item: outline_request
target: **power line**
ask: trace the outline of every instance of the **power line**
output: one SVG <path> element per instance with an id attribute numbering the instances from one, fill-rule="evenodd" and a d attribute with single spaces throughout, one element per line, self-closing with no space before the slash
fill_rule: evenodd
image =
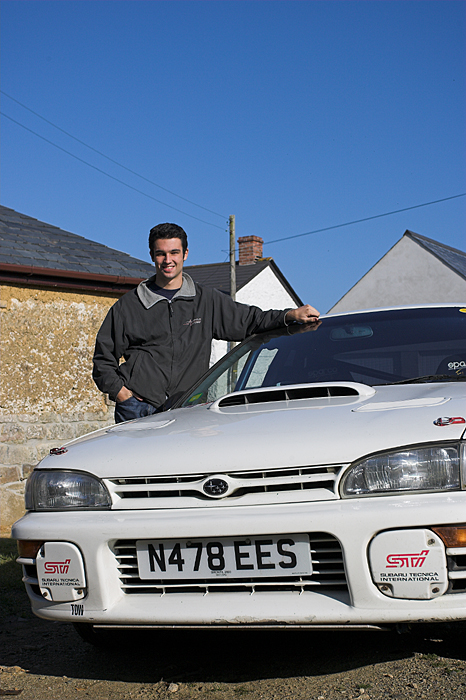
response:
<path id="1" fill-rule="evenodd" d="M 408 207 L 401 209 L 356 220 L 307 232 L 269 241 L 264 241 L 263 245 L 267 245 L 313 234 L 324 232 L 375 219 L 415 209 L 438 203 L 447 201 L 466 196 L 466 193 L 460 194 Z M 222 252 L 227 252 L 226 250 L 222 249 Z M 236 248 L 237 253 L 240 248 Z"/>
<path id="2" fill-rule="evenodd" d="M 226 231 L 223 227 L 203 220 L 168 204 L 132 186 L 70 152 L 22 124 L 5 113 L 0 112 L 4 116 L 27 131 L 35 135 L 51 145 L 104 175 L 142 195 L 189 217 L 213 227 Z M 466 196 L 466 192 L 456 195 L 404 208 L 327 227 L 268 241 L 264 241 L 264 245 L 267 245 L 336 229 L 420 208 Z M 90 146 L 49 121 L 0 89 L 5 95 L 48 123 L 72 138 L 117 165 L 165 191 L 207 211 L 216 215 L 221 215 L 178 195 L 142 176 Z"/>
<path id="3" fill-rule="evenodd" d="M 44 117 L 16 99 L 1 89 L 0 92 L 8 98 L 24 108 L 47 123 L 84 146 L 122 168 L 145 181 L 184 201 L 215 215 L 227 220 L 229 218 L 225 216 L 198 204 L 158 184 L 108 156 L 102 152 L 86 143 L 75 136 Z"/>
<path id="4" fill-rule="evenodd" d="M 176 211 L 207 225 L 212 226 L 226 232 L 226 229 L 218 225 L 206 221 L 187 213 L 152 196 L 136 188 L 121 180 L 70 152 L 17 121 L 5 113 L 0 111 L 0 113 L 5 117 L 22 128 L 38 137 L 44 141 L 79 161 L 113 180 L 142 195 L 158 203 L 168 207 Z"/>
<path id="5" fill-rule="evenodd" d="M 347 222 L 340 224 L 319 229 L 303 233 L 277 239 L 270 241 L 264 241 L 264 245 L 268 245 L 274 243 L 310 235 L 336 229 L 347 226 L 372 220 L 415 209 L 447 201 L 466 196 L 466 192 L 460 194 L 416 205 L 364 218 Z"/>

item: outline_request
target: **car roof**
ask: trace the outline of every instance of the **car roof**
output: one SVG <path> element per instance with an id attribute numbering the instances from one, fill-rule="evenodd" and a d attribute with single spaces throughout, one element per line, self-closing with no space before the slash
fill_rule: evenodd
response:
<path id="1" fill-rule="evenodd" d="M 384 307 L 368 309 L 357 309 L 350 311 L 332 314 L 326 314 L 321 316 L 320 318 L 332 318 L 364 314 L 393 311 L 394 311 L 434 308 L 460 308 L 464 307 L 466 310 L 466 301 L 462 302 L 454 302 L 438 303 L 434 304 L 432 303 L 420 305 L 420 304 L 396 306 L 392 307 Z"/>

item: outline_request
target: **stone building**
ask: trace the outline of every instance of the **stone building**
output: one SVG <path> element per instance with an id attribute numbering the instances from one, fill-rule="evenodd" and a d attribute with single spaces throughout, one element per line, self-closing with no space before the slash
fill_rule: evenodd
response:
<path id="1" fill-rule="evenodd" d="M 363 309 L 405 305 L 447 302 L 466 302 L 466 253 L 421 235 L 407 230 L 402 237 L 347 293 L 330 309 L 329 313 L 337 313 Z"/>
<path id="2" fill-rule="evenodd" d="M 1 536 L 8 536 L 11 525 L 23 512 L 24 483 L 33 466 L 54 447 L 113 422 L 113 404 L 95 388 L 90 375 L 95 336 L 108 309 L 118 298 L 155 272 L 152 264 L 4 207 L 0 207 L 0 464 L 0 512 Z M 261 258 L 261 238 L 244 237 L 247 244 L 254 238 L 254 248 L 237 267 L 237 300 L 266 308 L 284 308 L 299 305 L 301 301 L 272 260 Z M 229 266 L 225 264 L 185 267 L 196 281 L 229 293 Z"/>

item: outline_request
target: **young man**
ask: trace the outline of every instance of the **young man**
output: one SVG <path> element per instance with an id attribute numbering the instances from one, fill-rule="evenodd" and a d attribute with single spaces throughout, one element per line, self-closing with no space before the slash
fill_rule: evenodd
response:
<path id="1" fill-rule="evenodd" d="M 256 307 L 237 303 L 219 291 L 196 284 L 182 269 L 188 253 L 186 232 L 176 224 L 165 223 L 150 229 L 149 249 L 156 271 L 154 276 L 144 281 L 117 301 L 109 311 L 97 335 L 94 357 L 93 378 L 99 389 L 116 402 L 115 421 L 119 422 L 155 413 L 170 398 L 181 395 L 208 369 L 212 339 L 239 341 L 256 332 L 271 330 L 296 322 L 305 323 L 318 321 L 319 312 L 309 305 L 295 309 L 263 311 Z M 126 362 L 119 362 L 123 356 Z"/>

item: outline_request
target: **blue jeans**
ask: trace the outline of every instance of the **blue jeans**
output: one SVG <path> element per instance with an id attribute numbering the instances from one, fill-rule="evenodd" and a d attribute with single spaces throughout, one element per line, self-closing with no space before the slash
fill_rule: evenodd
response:
<path id="1" fill-rule="evenodd" d="M 157 412 L 160 410 L 148 403 L 139 400 L 132 396 L 124 401 L 115 403 L 115 423 L 120 423 L 126 421 L 151 415 Z"/>

